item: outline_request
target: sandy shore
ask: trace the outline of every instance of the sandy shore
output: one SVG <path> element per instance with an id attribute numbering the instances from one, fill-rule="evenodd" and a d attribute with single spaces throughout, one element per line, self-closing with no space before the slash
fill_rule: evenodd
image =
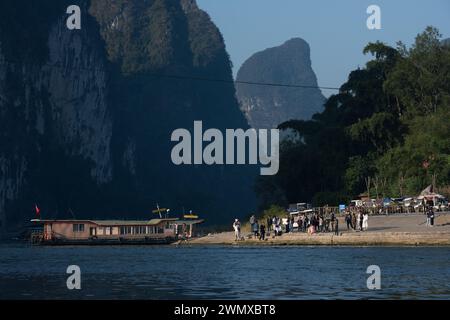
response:
<path id="1" fill-rule="evenodd" d="M 424 224 L 426 219 L 424 215 L 406 215 L 374 216 L 369 218 L 369 230 L 364 232 L 354 231 L 353 230 L 347 231 L 344 219 L 339 217 L 340 234 L 336 235 L 329 233 L 320 233 L 311 235 L 296 232 L 283 235 L 279 237 L 275 237 L 271 234 L 266 241 L 262 241 L 255 239 L 248 239 L 247 234 L 242 235 L 246 237 L 244 241 L 234 241 L 234 232 L 226 232 L 213 234 L 203 237 L 190 240 L 188 244 L 197 245 L 344 245 L 367 246 L 450 246 L 450 213 L 445 214 L 441 213 L 436 215 L 435 223 L 435 227 L 428 227 Z"/>

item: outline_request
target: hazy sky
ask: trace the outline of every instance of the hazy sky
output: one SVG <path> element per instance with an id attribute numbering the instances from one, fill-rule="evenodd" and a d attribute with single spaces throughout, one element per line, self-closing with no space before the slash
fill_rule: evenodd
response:
<path id="1" fill-rule="evenodd" d="M 394 46 L 398 39 L 410 45 L 417 34 L 423 31 L 427 25 L 437 26 L 445 38 L 450 37 L 450 0 L 444 0 L 327 0 L 197 0 L 199 6 L 209 14 L 223 34 L 229 54 L 234 65 L 234 75 L 244 61 L 254 53 L 269 47 L 277 46 L 293 37 L 301 37 L 310 44 L 312 64 L 321 86 L 338 87 L 346 80 L 349 72 L 359 66 L 363 66 L 369 57 L 362 55 L 362 49 L 368 42 L 380 40 Z M 368 16 L 366 9 L 372 3 L 381 7 L 382 30 L 368 30 L 366 23 Z M 323 91 L 327 96 L 333 92 Z"/>

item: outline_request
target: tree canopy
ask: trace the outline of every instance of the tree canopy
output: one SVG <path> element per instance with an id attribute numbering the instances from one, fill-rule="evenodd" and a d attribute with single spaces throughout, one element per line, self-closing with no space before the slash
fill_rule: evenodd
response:
<path id="1" fill-rule="evenodd" d="M 281 147 L 280 170 L 277 176 L 258 178 L 257 189 L 263 209 L 273 204 L 284 205 L 288 202 L 312 201 L 314 205 L 335 204 L 345 201 L 363 192 L 369 191 L 374 197 L 416 195 L 427 185 L 433 183 L 447 190 L 450 181 L 450 46 L 442 44 L 440 32 L 435 27 L 427 27 L 425 31 L 417 36 L 413 45 L 409 49 L 400 41 L 395 48 L 381 42 L 369 43 L 362 52 L 374 56 L 364 67 L 351 72 L 346 83 L 341 86 L 339 93 L 330 97 L 325 104 L 325 110 L 308 121 L 294 120 L 281 124 L 278 128 L 293 130 L 300 138 L 283 141 Z"/>

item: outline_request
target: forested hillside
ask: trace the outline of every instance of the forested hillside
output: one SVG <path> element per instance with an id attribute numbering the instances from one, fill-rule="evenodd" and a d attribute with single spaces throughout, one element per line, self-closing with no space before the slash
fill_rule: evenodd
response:
<path id="1" fill-rule="evenodd" d="M 175 166 L 171 160 L 171 133 L 178 128 L 192 129 L 194 120 L 202 120 L 205 127 L 222 128 L 248 128 L 235 96 L 230 60 L 221 34 L 208 15 L 197 6 L 195 0 L 114 0 L 34 1 L 0 1 L 0 235 L 17 229 L 34 217 L 35 204 L 40 206 L 42 218 L 93 218 L 112 219 L 153 218 L 152 209 L 158 204 L 171 209 L 172 217 L 191 209 L 211 223 L 227 223 L 235 216 L 243 215 L 254 208 L 253 184 L 258 168 L 239 167 Z M 81 30 L 69 30 L 66 26 L 66 8 L 72 4 L 81 7 Z M 182 77 L 215 78 L 229 80 L 225 83 L 186 80 Z"/>
<path id="2" fill-rule="evenodd" d="M 327 99 L 324 112 L 315 115 L 311 121 L 296 120 L 283 123 L 280 128 L 292 128 L 298 133 L 299 139 L 284 142 L 281 149 L 280 170 L 278 176 L 260 178 L 257 185 L 261 208 L 274 204 L 284 205 L 289 202 L 311 201 L 316 205 L 331 204 L 335 205 L 368 190 L 372 197 L 416 195 L 426 186 L 433 183 L 444 193 L 449 192 L 450 179 L 450 47 L 443 42 L 437 29 L 430 27 L 417 36 L 413 45 L 408 48 L 400 41 L 395 48 L 379 42 L 367 44 L 363 52 L 374 57 L 363 68 L 352 71 L 338 93 Z"/>

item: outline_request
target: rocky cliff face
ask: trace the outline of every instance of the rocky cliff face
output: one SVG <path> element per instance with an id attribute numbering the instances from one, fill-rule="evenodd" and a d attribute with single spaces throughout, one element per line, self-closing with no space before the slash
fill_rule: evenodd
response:
<path id="1" fill-rule="evenodd" d="M 173 213 L 180 212 L 182 207 L 193 209 L 212 223 L 222 223 L 235 216 L 246 214 L 254 206 L 252 187 L 255 170 L 249 168 L 197 167 L 177 167 L 170 161 L 170 133 L 177 128 L 192 128 L 194 120 L 203 120 L 204 127 L 229 128 L 246 128 L 246 122 L 239 110 L 233 85 L 176 79 L 162 75 L 203 76 L 232 79 L 229 59 L 220 33 L 207 14 L 199 9 L 194 0 L 173 0 L 129 1 L 123 0 L 59 1 L 42 0 L 38 6 L 24 0 L 3 2 L 0 6 L 0 230 L 14 229 L 33 216 L 34 203 L 40 205 L 43 218 L 152 218 L 150 210 L 158 203 L 171 208 Z M 82 9 L 82 30 L 67 30 L 66 25 L 66 7 L 77 3 Z"/>
<path id="2" fill-rule="evenodd" d="M 283 122 L 294 119 L 310 119 L 314 113 L 322 112 L 325 99 L 320 90 L 316 88 L 299 88 L 279 87 L 257 86 L 237 83 L 236 87 L 238 99 L 242 110 L 251 126 L 255 128 L 275 128 Z M 309 86 L 317 86 L 317 80 L 311 65 L 309 45 L 302 39 L 294 38 L 280 46 L 264 50 L 253 55 L 244 63 L 238 72 L 237 77 L 238 81 L 304 85 Z"/>

